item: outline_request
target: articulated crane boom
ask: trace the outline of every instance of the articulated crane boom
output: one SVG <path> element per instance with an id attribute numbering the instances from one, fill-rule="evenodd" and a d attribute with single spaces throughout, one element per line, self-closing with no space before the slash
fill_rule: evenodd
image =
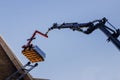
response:
<path id="1" fill-rule="evenodd" d="M 94 30 L 99 29 L 109 38 L 106 40 L 111 41 L 120 51 L 120 40 L 119 42 L 118 38 L 120 34 L 120 29 L 116 29 L 112 24 L 110 24 L 106 18 L 103 18 L 99 20 L 95 20 L 91 22 L 85 23 L 79 23 L 81 24 L 77 23 L 66 23 L 60 24 L 54 23 L 52 27 L 50 27 L 46 33 L 47 36 L 48 32 L 54 29 L 61 29 L 68 28 L 73 30 L 74 32 L 75 30 L 81 32 L 85 34 L 89 34 L 93 32 Z M 105 25 L 107 23 L 113 28 L 110 28 Z"/>

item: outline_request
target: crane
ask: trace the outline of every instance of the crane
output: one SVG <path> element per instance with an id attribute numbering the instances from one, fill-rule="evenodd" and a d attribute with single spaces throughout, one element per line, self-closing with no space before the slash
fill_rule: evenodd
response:
<path id="1" fill-rule="evenodd" d="M 99 29 L 108 37 L 107 41 L 109 42 L 110 40 L 120 51 L 120 42 L 118 38 L 120 34 L 120 29 L 116 29 L 110 22 L 108 22 L 108 18 L 107 20 L 104 16 L 104 18 L 96 20 L 86 23 L 66 23 L 60 24 L 54 23 L 52 27 L 48 28 L 48 31 L 46 33 L 47 36 L 48 32 L 54 29 L 63 29 L 68 28 L 74 31 L 78 31 L 83 33 L 86 34 L 90 34 L 97 29 Z M 113 28 L 108 27 L 106 24 L 107 23 Z"/>

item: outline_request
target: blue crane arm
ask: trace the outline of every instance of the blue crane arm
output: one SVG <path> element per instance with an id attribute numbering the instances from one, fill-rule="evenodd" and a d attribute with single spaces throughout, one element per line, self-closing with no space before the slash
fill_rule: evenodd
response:
<path id="1" fill-rule="evenodd" d="M 103 18 L 99 20 L 95 20 L 91 22 L 85 23 L 66 23 L 60 24 L 54 23 L 52 27 L 50 27 L 46 33 L 47 36 L 48 32 L 54 29 L 63 29 L 68 28 L 73 30 L 74 32 L 75 30 L 78 31 L 83 32 L 85 34 L 89 34 L 93 32 L 94 30 L 99 29 L 109 38 L 106 40 L 111 41 L 120 51 L 120 40 L 119 42 L 118 38 L 120 34 L 120 30 L 119 29 L 115 29 L 116 28 L 112 26 L 108 21 L 106 18 Z M 108 22 L 108 25 L 109 23 L 114 29 L 110 28 L 105 25 L 106 22 Z"/>

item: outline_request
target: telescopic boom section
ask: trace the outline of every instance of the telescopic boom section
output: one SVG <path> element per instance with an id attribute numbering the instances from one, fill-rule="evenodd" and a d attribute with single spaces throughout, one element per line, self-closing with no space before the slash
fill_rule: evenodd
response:
<path id="1" fill-rule="evenodd" d="M 44 37 L 48 38 L 49 37 L 45 34 L 41 32 L 36 30 L 33 34 L 31 38 L 30 38 L 28 43 L 26 44 L 29 45 L 30 45 L 33 39 L 35 39 L 35 36 L 37 33 L 43 36 Z"/>
<path id="2" fill-rule="evenodd" d="M 54 23 L 52 27 L 50 27 L 46 33 L 47 35 L 48 33 L 48 32 L 54 29 L 63 29 L 68 28 L 73 30 L 73 31 L 77 30 L 78 31 L 84 32 L 82 28 L 87 28 L 91 26 L 92 28 L 93 24 L 94 23 L 89 22 L 87 23 L 80 23 L 82 24 L 76 23 L 64 23 L 60 25 L 61 24 Z M 86 32 L 86 34 L 87 34 L 87 33 Z"/>

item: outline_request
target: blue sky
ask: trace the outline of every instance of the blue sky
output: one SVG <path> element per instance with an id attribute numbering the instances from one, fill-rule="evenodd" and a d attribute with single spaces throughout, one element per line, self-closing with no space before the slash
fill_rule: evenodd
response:
<path id="1" fill-rule="evenodd" d="M 107 37 L 99 30 L 94 31 L 91 35 L 86 35 L 76 31 L 74 33 L 72 30 L 66 29 L 64 30 L 54 30 L 52 31 L 48 34 L 49 38 L 47 39 L 38 35 L 36 35 L 37 39 L 33 41 L 33 45 L 38 45 L 46 54 L 46 58 L 44 62 L 39 63 L 39 66 L 34 69 L 34 70 L 29 73 L 31 73 L 33 77 L 45 78 L 53 80 L 107 80 L 119 80 L 120 78 L 120 54 L 118 49 L 110 42 L 109 43 L 106 41 Z M 120 11 L 119 9 L 120 5 L 120 1 L 118 0 L 64 0 L 58 0 L 60 1 L 54 0 L 11 0 L 7 1 L 5 0 L 1 0 L 0 3 L 0 34 L 5 40 L 18 58 L 23 64 L 27 63 L 28 61 L 21 53 L 22 48 L 20 47 L 27 43 L 26 39 L 30 38 L 34 31 L 37 30 L 41 31 L 41 32 L 45 33 L 49 27 L 51 27 L 53 23 L 60 23 L 60 24 L 64 22 L 75 22 L 82 23 L 92 21 L 96 19 L 100 19 L 104 17 L 108 18 L 109 21 L 118 29 L 120 25 L 119 20 L 120 22 L 119 14 L 120 16 Z"/>

